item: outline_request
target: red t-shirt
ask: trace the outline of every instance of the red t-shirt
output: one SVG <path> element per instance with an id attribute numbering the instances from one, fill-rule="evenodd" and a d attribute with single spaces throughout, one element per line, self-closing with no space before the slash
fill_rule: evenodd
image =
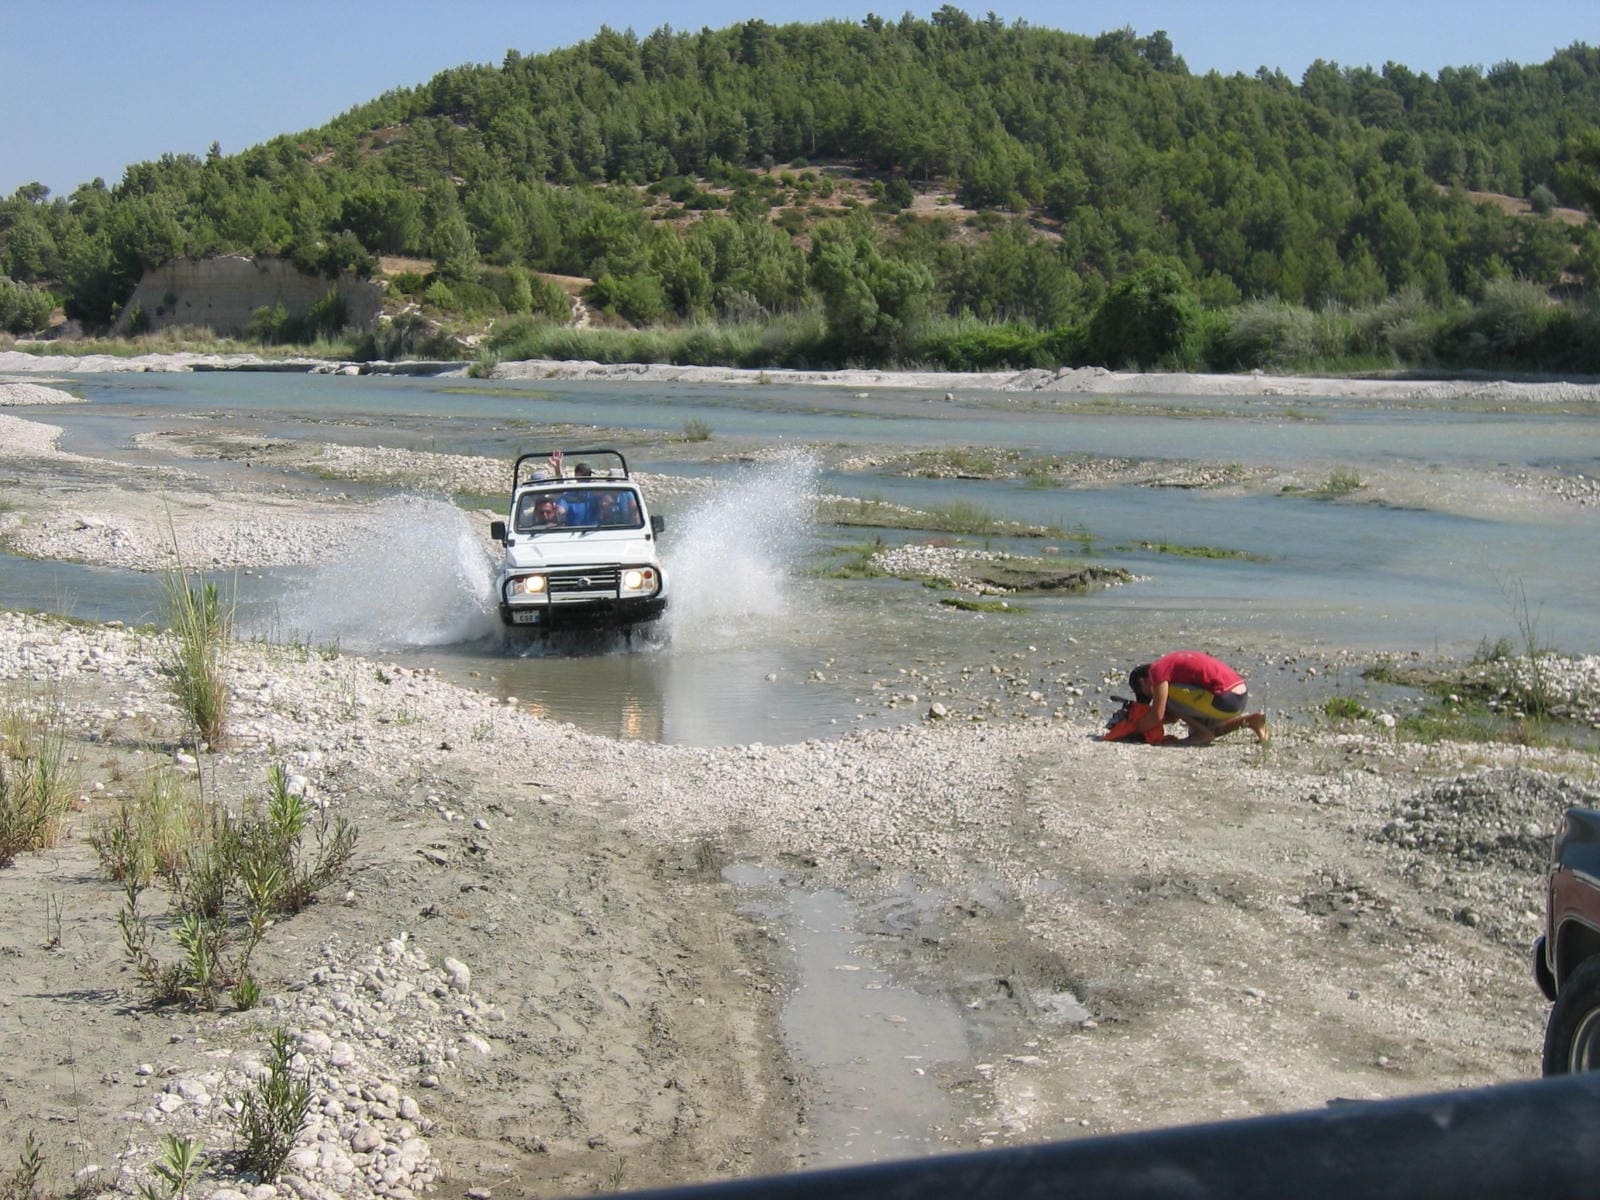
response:
<path id="1" fill-rule="evenodd" d="M 1228 692 L 1243 681 L 1242 677 L 1226 664 L 1204 653 L 1192 651 L 1181 651 L 1168 654 L 1156 660 L 1151 666 L 1149 677 L 1152 687 L 1161 682 L 1201 687 L 1215 694 Z"/>

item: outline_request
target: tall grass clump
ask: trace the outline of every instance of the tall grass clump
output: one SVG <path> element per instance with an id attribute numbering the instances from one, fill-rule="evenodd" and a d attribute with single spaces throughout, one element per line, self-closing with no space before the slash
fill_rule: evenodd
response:
<path id="1" fill-rule="evenodd" d="M 1340 467 L 1333 469 L 1325 479 L 1307 494 L 1317 499 L 1337 499 L 1353 494 L 1365 485 L 1358 472 L 1350 468 Z"/>
<path id="2" fill-rule="evenodd" d="M 63 832 L 74 793 L 74 783 L 67 756 L 64 718 L 58 708 L 52 706 L 44 716 L 30 714 L 19 705 L 7 708 L 2 717 L 4 738 L 0 746 L 0 867 L 9 866 L 18 854 L 55 845 Z"/>
<path id="3" fill-rule="evenodd" d="M 233 631 L 235 604 L 232 594 L 225 597 L 214 582 L 201 581 L 180 564 L 163 574 L 164 615 L 171 634 L 163 664 L 175 702 L 200 739 L 211 746 L 219 745 L 225 733 L 229 704 L 229 691 L 224 671 Z"/>
<path id="4" fill-rule="evenodd" d="M 174 879 L 186 869 L 190 848 L 199 845 L 205 822 L 205 812 L 198 795 L 178 772 L 164 766 L 147 775 L 136 795 L 124 799 L 110 815 L 103 817 L 89 838 L 109 879 L 122 883 L 132 879 L 142 887 L 158 879 Z"/>
<path id="5" fill-rule="evenodd" d="M 1289 370 L 1315 360 L 1327 351 L 1320 341 L 1318 323 L 1310 309 L 1280 301 L 1258 301 L 1243 305 L 1230 313 L 1213 346 L 1213 366 L 1225 370 Z"/>
<path id="6" fill-rule="evenodd" d="M 1524 581 L 1519 580 L 1505 586 L 1506 597 L 1518 629 L 1526 668 L 1510 670 L 1505 681 L 1506 691 L 1517 697 L 1524 711 L 1538 723 L 1548 718 L 1558 700 L 1555 683 L 1547 661 L 1553 650 L 1543 642 L 1537 611 L 1530 603 Z"/>

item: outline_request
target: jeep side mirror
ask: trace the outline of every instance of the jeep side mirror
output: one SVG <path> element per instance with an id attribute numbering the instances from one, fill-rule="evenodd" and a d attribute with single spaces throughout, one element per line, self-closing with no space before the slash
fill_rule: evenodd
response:
<path id="1" fill-rule="evenodd" d="M 504 521 L 500 520 L 495 520 L 491 523 L 490 530 L 490 534 L 492 539 L 503 544 L 506 540 L 506 525 Z"/>
<path id="2" fill-rule="evenodd" d="M 662 533 L 665 528 L 665 520 L 663 516 L 656 514 L 652 514 L 650 520 L 652 532 L 656 534 Z"/>

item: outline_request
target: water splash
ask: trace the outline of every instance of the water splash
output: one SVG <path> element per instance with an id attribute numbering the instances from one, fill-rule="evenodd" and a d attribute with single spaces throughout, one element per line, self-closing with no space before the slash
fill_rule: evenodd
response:
<path id="1" fill-rule="evenodd" d="M 446 501 L 407 496 L 384 501 L 373 508 L 372 533 L 359 556 L 316 567 L 279 600 L 276 623 L 285 635 L 314 644 L 335 644 L 361 652 L 460 643 L 490 636 L 500 628 L 491 600 L 493 568 L 487 549 L 464 513 Z"/>
<path id="2" fill-rule="evenodd" d="M 810 531 L 818 465 L 811 459 L 799 455 L 754 470 L 747 478 L 718 483 L 713 493 L 681 517 L 668 531 L 663 563 L 669 583 L 670 602 L 664 622 L 675 648 L 697 648 L 737 643 L 753 630 L 768 628 L 773 620 L 787 616 L 794 589 L 792 573 Z"/>

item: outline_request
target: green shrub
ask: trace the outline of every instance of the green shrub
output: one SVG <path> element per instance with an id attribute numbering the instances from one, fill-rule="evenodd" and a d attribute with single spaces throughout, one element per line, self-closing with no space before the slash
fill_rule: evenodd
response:
<path id="1" fill-rule="evenodd" d="M 271 306 L 263 306 L 254 310 L 243 331 L 243 335 L 246 339 L 267 344 L 276 344 L 291 340 L 295 328 L 284 304 L 280 302 Z"/>
<path id="2" fill-rule="evenodd" d="M 332 817 L 325 808 L 315 815 L 307 799 L 290 791 L 288 777 L 279 765 L 269 770 L 269 794 L 263 813 L 239 825 L 237 836 L 240 849 L 239 874 L 247 884 L 253 880 L 266 881 L 272 886 L 266 903 L 273 912 L 291 914 L 303 910 L 322 889 L 344 874 L 352 857 L 357 836 L 355 828 L 343 817 Z M 314 845 L 308 847 L 304 839 L 308 831 L 314 835 Z"/>
<path id="3" fill-rule="evenodd" d="M 284 1030 L 278 1028 L 273 1034 L 264 1072 L 257 1076 L 251 1089 L 231 1098 L 236 1138 L 239 1145 L 235 1163 L 239 1170 L 269 1183 L 278 1177 L 309 1113 L 312 1095 L 309 1079 L 293 1068 L 291 1048 Z"/>
<path id="4" fill-rule="evenodd" d="M 300 334 L 302 338 L 320 335 L 332 336 L 338 334 L 348 322 L 348 311 L 344 300 L 337 288 L 330 288 L 310 309 L 301 325 Z"/>
<path id="5" fill-rule="evenodd" d="M 419 272 L 408 270 L 398 272 L 388 280 L 388 291 L 401 294 L 420 297 L 428 282 L 428 277 Z"/>
<path id="6" fill-rule="evenodd" d="M 1363 309 L 1352 316 L 1351 353 L 1386 356 L 1403 363 L 1424 364 L 1435 360 L 1438 334 L 1449 314 L 1429 299 L 1420 288 L 1408 286 L 1372 307 Z"/>
<path id="7" fill-rule="evenodd" d="M 666 292 L 662 278 L 652 272 L 642 271 L 624 275 L 603 274 L 588 291 L 587 298 L 594 306 L 635 324 L 643 324 L 658 320 L 668 312 Z"/>
<path id="8" fill-rule="evenodd" d="M 437 308 L 445 310 L 454 309 L 457 305 L 456 296 L 451 286 L 441 279 L 437 279 L 427 285 L 422 295 L 424 302 Z"/>
<path id="9" fill-rule="evenodd" d="M 926 330 L 917 343 L 917 357 L 952 371 L 978 371 L 1013 368 L 1056 367 L 1063 361 L 1052 353 L 1052 334 L 1021 325 L 1008 324 L 958 328 L 945 335 L 946 327 L 935 323 Z"/>
<path id="10" fill-rule="evenodd" d="M 0 275 L 0 330 L 20 335 L 37 332 L 45 327 L 56 306 L 55 298 L 48 292 Z"/>
<path id="11" fill-rule="evenodd" d="M 277 916 L 299 912 L 349 867 L 357 832 L 344 818 L 334 818 L 325 810 L 316 815 L 303 796 L 293 794 L 281 766 L 269 770 L 270 791 L 264 804 L 237 818 L 199 794 L 187 806 L 187 841 L 181 853 L 159 866 L 152 850 L 163 831 L 154 825 L 158 810 L 147 804 L 126 806 L 111 835 L 97 842 L 107 874 L 122 878 L 125 899 L 118 916 L 125 958 L 154 1004 L 180 1003 L 192 1009 L 213 1010 L 226 993 L 238 1008 L 254 1006 L 261 993 L 249 971 L 252 954 Z M 168 962 L 159 950 L 156 925 L 140 909 L 140 898 L 154 877 L 168 889 L 171 905 L 170 930 L 180 954 Z"/>
<path id="12" fill-rule="evenodd" d="M 1214 347 L 1212 365 L 1221 370 L 1280 370 L 1311 361 L 1318 353 L 1313 314 L 1305 308 L 1280 302 L 1254 302 L 1228 313 Z"/>
<path id="13" fill-rule="evenodd" d="M 187 1200 L 189 1189 L 200 1177 L 206 1166 L 199 1143 L 190 1138 L 164 1134 L 160 1138 L 161 1156 L 151 1165 L 158 1182 L 143 1184 L 138 1189 L 139 1200 Z"/>
<path id="14" fill-rule="evenodd" d="M 1323 706 L 1323 713 L 1332 720 L 1366 720 L 1372 717 L 1371 711 L 1351 697 L 1340 695 L 1328 697 Z"/>
<path id="15" fill-rule="evenodd" d="M 1152 265 L 1120 281 L 1109 290 L 1088 324 L 1088 353 L 1099 362 L 1110 368 L 1176 366 L 1192 365 L 1199 357 L 1195 339 L 1201 328 L 1201 309 L 1177 269 Z"/>
<path id="16" fill-rule="evenodd" d="M 1514 280 L 1493 280 L 1486 285 L 1479 301 L 1447 322 L 1438 334 L 1438 357 L 1454 365 L 1480 367 L 1513 365 L 1531 368 L 1554 367 L 1569 358 L 1571 311 L 1554 304 L 1543 286 Z"/>
<path id="17" fill-rule="evenodd" d="M 35 1135 L 30 1131 L 26 1136 L 18 1156 L 18 1165 L 8 1174 L 0 1175 L 0 1200 L 37 1200 L 41 1195 L 38 1185 L 44 1166 L 44 1160 Z"/>

